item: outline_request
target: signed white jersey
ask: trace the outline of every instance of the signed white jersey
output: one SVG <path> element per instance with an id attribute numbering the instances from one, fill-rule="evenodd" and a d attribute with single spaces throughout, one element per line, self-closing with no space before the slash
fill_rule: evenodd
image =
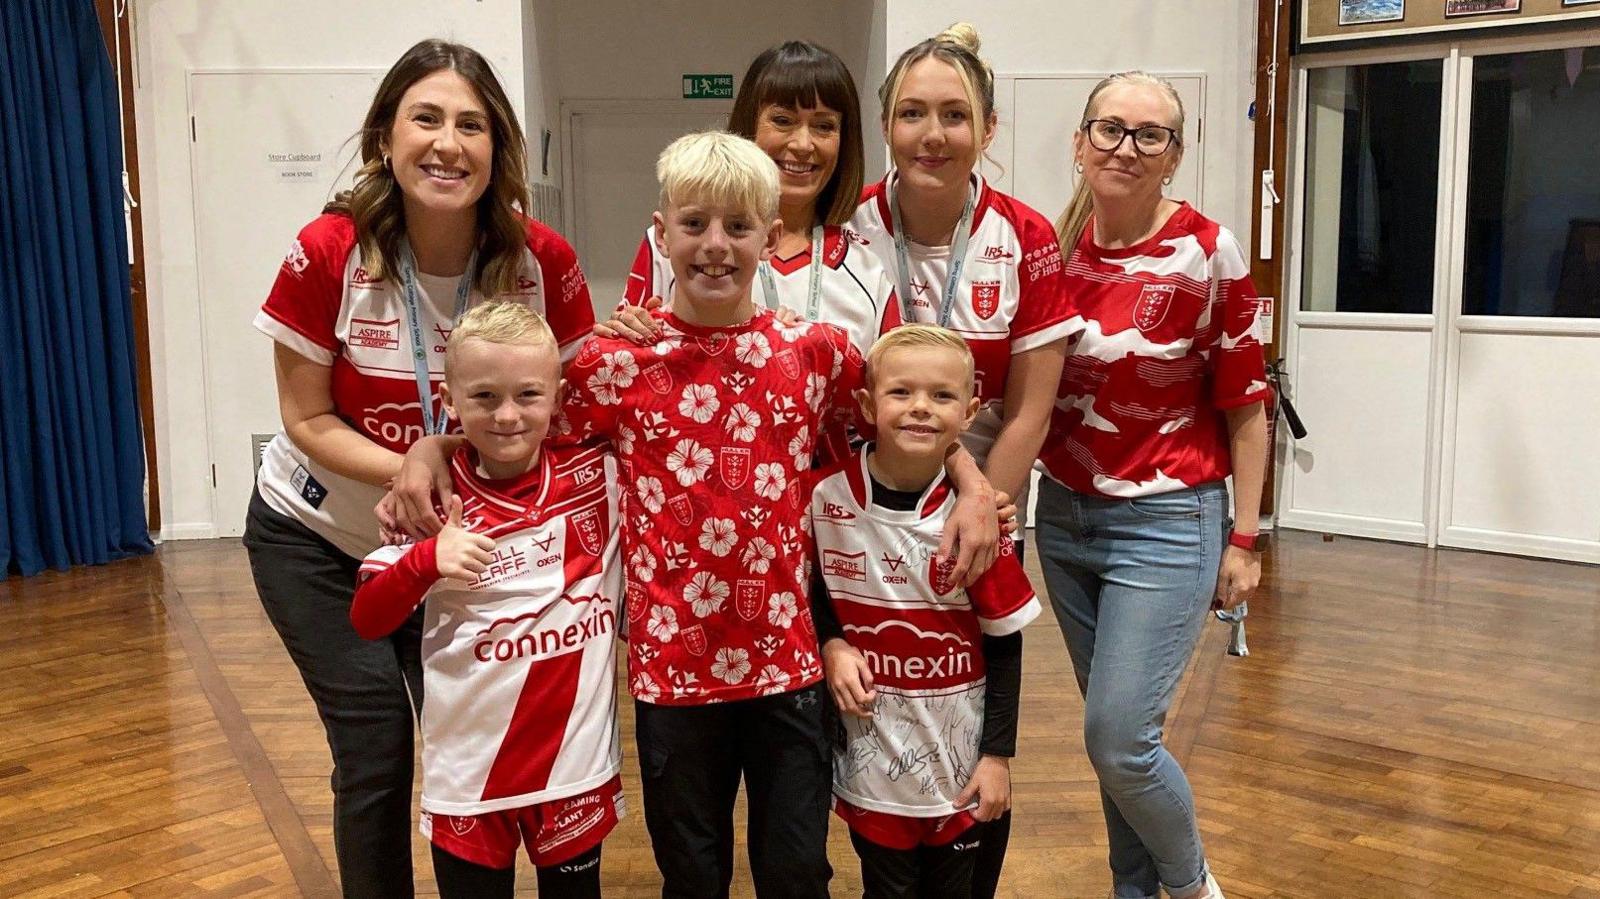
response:
<path id="1" fill-rule="evenodd" d="M 865 655 L 878 693 L 873 719 L 844 718 L 848 744 L 834 759 L 834 793 L 856 807 L 908 817 L 940 817 L 958 811 L 952 801 L 966 785 L 977 762 L 984 723 L 985 674 L 982 635 L 1001 636 L 1018 631 L 1042 610 L 1008 538 L 1002 538 L 1002 554 L 991 568 L 967 589 L 948 582 L 953 561 L 940 566 L 934 555 L 957 497 L 946 477 L 929 485 L 914 511 L 898 512 L 873 504 L 865 450 L 825 476 L 814 489 L 809 510 L 818 568 L 847 641 Z"/>

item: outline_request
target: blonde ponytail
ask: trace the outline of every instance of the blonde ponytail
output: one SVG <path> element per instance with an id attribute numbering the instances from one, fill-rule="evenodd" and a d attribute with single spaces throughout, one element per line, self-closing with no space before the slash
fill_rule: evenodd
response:
<path id="1" fill-rule="evenodd" d="M 1059 244 L 1065 254 L 1069 255 L 1080 240 L 1092 212 L 1092 197 L 1085 180 L 1079 179 L 1068 204 L 1056 221 L 1056 228 Z"/>

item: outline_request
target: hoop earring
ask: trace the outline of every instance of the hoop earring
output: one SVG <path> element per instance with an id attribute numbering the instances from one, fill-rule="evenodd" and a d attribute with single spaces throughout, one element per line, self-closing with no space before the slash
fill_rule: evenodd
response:
<path id="1" fill-rule="evenodd" d="M 381 157 L 383 166 L 386 170 L 390 168 L 390 155 L 387 153 L 383 153 Z"/>
<path id="2" fill-rule="evenodd" d="M 1074 166 L 1075 173 L 1082 174 L 1084 170 L 1084 166 L 1081 162 L 1077 162 Z"/>

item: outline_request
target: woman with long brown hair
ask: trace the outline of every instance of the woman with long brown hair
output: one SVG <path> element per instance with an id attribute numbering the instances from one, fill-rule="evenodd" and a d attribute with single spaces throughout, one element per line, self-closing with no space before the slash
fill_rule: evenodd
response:
<path id="1" fill-rule="evenodd" d="M 566 358 L 594 325 L 589 293 L 572 249 L 560 236 L 522 214 L 529 207 L 524 139 L 510 102 L 485 58 L 466 46 L 428 39 L 410 48 L 383 78 L 361 128 L 361 166 L 353 190 L 339 195 L 294 241 L 254 325 L 273 339 L 282 429 L 265 451 L 243 536 L 260 598 L 318 709 L 333 757 L 334 841 L 345 896 L 405 897 L 413 894 L 411 855 L 414 710 L 422 703 L 419 617 L 383 641 L 363 641 L 348 618 L 359 561 L 380 543 L 375 507 L 414 440 L 444 428 L 436 390 L 442 378 L 444 340 L 464 309 L 490 298 L 515 299 L 546 315 Z"/>
<path id="2" fill-rule="evenodd" d="M 1104 78 L 1091 93 L 1072 142 L 1078 192 L 1058 224 L 1062 248 L 1069 250 L 1065 282 L 1086 327 L 1063 371 L 1042 460 L 1047 469 L 1037 505 L 1036 538 L 1047 586 L 1085 701 L 1084 742 L 1101 784 L 1115 897 L 1155 897 L 1162 888 L 1175 899 L 1222 899 L 1206 863 L 1187 777 L 1161 741 L 1165 716 L 1210 607 L 1230 608 L 1250 597 L 1261 575 L 1254 549 L 1267 446 L 1264 403 L 1270 396 L 1259 338 L 1258 305 L 1243 252 L 1230 231 L 1162 191 L 1183 159 L 1184 121 L 1181 99 L 1169 83 L 1139 71 Z M 1233 476 L 1232 512 L 1224 479 Z"/>

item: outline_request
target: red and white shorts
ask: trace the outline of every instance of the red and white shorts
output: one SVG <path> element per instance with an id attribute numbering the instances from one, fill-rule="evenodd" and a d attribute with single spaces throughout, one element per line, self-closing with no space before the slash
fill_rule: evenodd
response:
<path id="1" fill-rule="evenodd" d="M 436 846 L 463 860 L 495 869 L 512 868 L 519 843 L 524 846 L 533 865 L 541 867 L 556 865 L 594 849 L 614 829 L 626 811 L 619 775 L 597 789 L 579 795 L 542 802 L 518 808 L 467 816 L 422 812 L 420 832 Z"/>
<path id="2" fill-rule="evenodd" d="M 932 846 L 943 846 L 952 842 L 979 822 L 966 810 L 943 816 L 922 818 L 897 815 L 864 809 L 836 797 L 834 808 L 836 814 L 854 831 L 873 843 L 890 849 L 909 850 L 921 845 Z"/>

